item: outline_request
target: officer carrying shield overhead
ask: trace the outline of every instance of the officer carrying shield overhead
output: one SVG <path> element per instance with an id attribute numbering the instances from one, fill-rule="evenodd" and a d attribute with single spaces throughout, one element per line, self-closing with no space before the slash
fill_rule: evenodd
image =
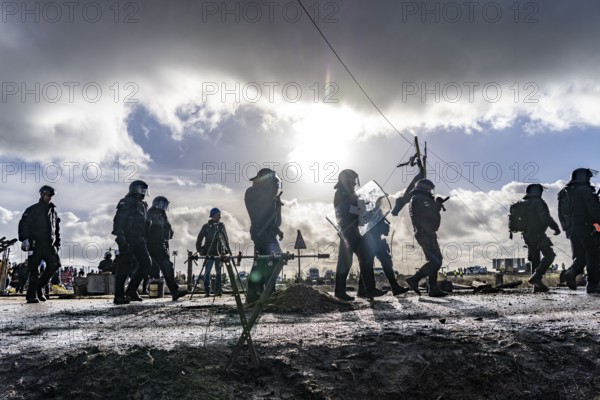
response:
<path id="1" fill-rule="evenodd" d="M 373 267 L 373 255 L 369 249 L 368 242 L 360 235 L 359 226 L 359 217 L 360 213 L 358 196 L 354 190 L 359 184 L 358 174 L 349 168 L 339 172 L 337 185 L 333 186 L 336 190 L 334 197 L 334 206 L 337 223 L 339 228 L 340 242 L 338 259 L 336 269 L 335 289 L 334 296 L 342 300 L 350 301 L 355 299 L 346 293 L 346 282 L 352 263 L 354 253 L 358 258 L 361 277 L 361 284 L 360 293 L 370 300 L 388 293 L 376 288 Z"/>

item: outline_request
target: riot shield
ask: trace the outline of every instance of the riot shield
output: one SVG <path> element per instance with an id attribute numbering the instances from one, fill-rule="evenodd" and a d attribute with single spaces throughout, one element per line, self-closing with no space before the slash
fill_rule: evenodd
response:
<path id="1" fill-rule="evenodd" d="M 378 183 L 374 181 L 369 181 L 356 191 L 358 198 L 358 203 L 357 212 L 359 219 L 359 231 L 362 237 L 374 226 L 389 214 L 391 210 L 391 203 L 388 196 Z M 336 215 L 335 209 L 327 214 L 326 218 L 334 227 L 339 233 L 339 227 Z"/>

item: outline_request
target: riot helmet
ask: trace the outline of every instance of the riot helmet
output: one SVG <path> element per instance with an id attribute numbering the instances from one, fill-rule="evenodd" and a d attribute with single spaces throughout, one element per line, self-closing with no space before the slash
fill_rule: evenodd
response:
<path id="1" fill-rule="evenodd" d="M 162 196 L 158 196 L 153 199 L 152 203 L 152 207 L 167 211 L 166 210 L 168 209 L 170 203 L 168 199 L 166 197 Z"/>
<path id="2" fill-rule="evenodd" d="M 148 186 L 144 181 L 140 180 L 137 180 L 130 183 L 129 188 L 129 194 L 139 194 L 143 196 L 144 198 L 146 195 L 148 190 Z"/>
<path id="3" fill-rule="evenodd" d="M 48 194 L 50 196 L 54 196 L 55 194 L 55 190 L 51 186 L 45 185 L 39 189 L 39 192 L 40 196 L 43 196 L 44 194 Z"/>
<path id="4" fill-rule="evenodd" d="M 338 181 L 334 188 L 342 186 L 349 189 L 354 188 L 360 185 L 359 175 L 355 171 L 351 169 L 343 169 L 338 175 Z"/>
<path id="5" fill-rule="evenodd" d="M 282 188 L 282 181 L 278 176 L 275 171 L 274 171 L 269 168 L 263 168 L 258 171 L 256 176 L 249 179 L 256 184 L 262 185 L 265 184 L 270 183 L 279 190 L 283 189 Z"/>
<path id="6" fill-rule="evenodd" d="M 574 182 L 580 182 L 589 183 L 591 178 L 596 175 L 598 171 L 586 168 L 578 168 L 573 171 L 571 175 L 571 181 Z"/>
<path id="7" fill-rule="evenodd" d="M 113 258 L 112 257 L 112 253 L 109 251 L 108 251 L 104 254 L 104 258 L 107 259 Z"/>
<path id="8" fill-rule="evenodd" d="M 416 184 L 414 189 L 431 193 L 435 188 L 434 184 L 431 180 L 427 179 L 420 179 Z"/>
<path id="9" fill-rule="evenodd" d="M 531 184 L 527 186 L 526 191 L 526 195 L 531 196 L 541 196 L 543 192 L 546 188 L 540 184 Z"/>

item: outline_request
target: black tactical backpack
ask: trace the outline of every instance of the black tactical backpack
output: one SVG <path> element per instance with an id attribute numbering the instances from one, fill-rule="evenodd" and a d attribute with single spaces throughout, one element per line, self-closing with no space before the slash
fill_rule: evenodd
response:
<path id="1" fill-rule="evenodd" d="M 562 228 L 565 232 L 569 233 L 572 227 L 572 211 L 571 202 L 567 186 L 559 191 L 558 196 L 558 210 L 559 220 Z"/>
<path id="2" fill-rule="evenodd" d="M 526 201 L 522 200 L 514 203 L 510 206 L 509 215 L 508 227 L 511 234 L 512 239 L 512 232 L 524 232 L 527 228 L 528 224 L 528 220 L 527 216 L 528 212 L 528 205 Z"/>

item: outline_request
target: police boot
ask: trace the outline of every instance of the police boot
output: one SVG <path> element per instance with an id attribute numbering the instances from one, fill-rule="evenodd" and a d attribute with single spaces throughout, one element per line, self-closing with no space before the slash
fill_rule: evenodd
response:
<path id="1" fill-rule="evenodd" d="M 252 282 L 248 282 L 246 299 L 246 303 L 253 303 L 257 301 L 260 297 L 260 295 L 258 292 L 258 288 L 256 283 Z"/>
<path id="2" fill-rule="evenodd" d="M 44 295 L 43 288 L 38 288 L 36 292 L 37 293 L 37 297 L 39 300 L 40 301 L 44 302 L 46 301 L 46 297 Z"/>
<path id="3" fill-rule="evenodd" d="M 141 302 L 142 300 L 137 291 L 138 290 L 126 290 L 124 295 L 132 301 L 137 301 Z"/>
<path id="4" fill-rule="evenodd" d="M 573 272 L 568 270 L 568 271 L 564 273 L 563 278 L 566 285 L 572 290 L 577 290 L 576 276 Z"/>
<path id="5" fill-rule="evenodd" d="M 184 289 L 183 290 L 179 290 L 179 289 L 173 293 L 172 296 L 172 300 L 175 301 L 182 297 L 183 297 L 188 294 L 188 291 Z"/>
<path id="6" fill-rule="evenodd" d="M 420 296 L 421 294 L 419 287 L 419 281 L 426 275 L 423 273 L 419 270 L 417 273 L 405 279 L 410 289 L 414 291 L 416 294 Z"/>
<path id="7" fill-rule="evenodd" d="M 27 303 L 33 303 L 31 304 L 38 303 L 39 303 L 39 301 L 36 296 L 36 294 L 35 285 L 32 285 L 30 281 L 30 284 L 26 293 L 26 297 Z"/>
<path id="8" fill-rule="evenodd" d="M 400 285 L 397 284 L 392 286 L 392 292 L 393 296 L 397 296 L 398 295 L 403 294 L 409 291 L 409 288 L 400 286 Z"/>
<path id="9" fill-rule="evenodd" d="M 380 297 L 385 295 L 386 293 L 387 295 L 387 290 L 381 290 L 377 288 L 374 288 L 368 291 L 366 296 L 369 300 L 373 300 L 376 297 Z"/>
<path id="10" fill-rule="evenodd" d="M 448 293 L 443 291 L 436 285 L 431 285 L 430 283 L 429 291 L 428 293 L 429 297 L 444 297 L 448 295 Z"/>
<path id="11" fill-rule="evenodd" d="M 586 288 L 586 290 L 587 294 L 594 295 L 600 295 L 600 285 L 588 285 Z"/>
<path id="12" fill-rule="evenodd" d="M 537 272 L 535 272 L 530 278 L 527 282 L 534 285 L 534 293 L 543 292 L 548 292 L 549 288 L 543 283 L 542 279 L 542 275 Z"/>
<path id="13" fill-rule="evenodd" d="M 119 305 L 128 304 L 130 303 L 130 299 L 126 297 L 115 297 L 113 301 L 114 304 Z"/>
<path id="14" fill-rule="evenodd" d="M 340 300 L 347 301 L 352 301 L 355 299 L 354 297 L 349 295 L 345 292 L 343 292 L 337 293 L 337 292 L 333 295 Z M 359 292 L 358 296 L 361 297 Z"/>
<path id="15" fill-rule="evenodd" d="M 357 297 L 361 298 L 365 298 L 367 297 L 366 290 L 364 283 L 362 280 L 363 279 L 359 279 L 357 286 L 358 286 L 357 293 L 356 292 Z"/>

